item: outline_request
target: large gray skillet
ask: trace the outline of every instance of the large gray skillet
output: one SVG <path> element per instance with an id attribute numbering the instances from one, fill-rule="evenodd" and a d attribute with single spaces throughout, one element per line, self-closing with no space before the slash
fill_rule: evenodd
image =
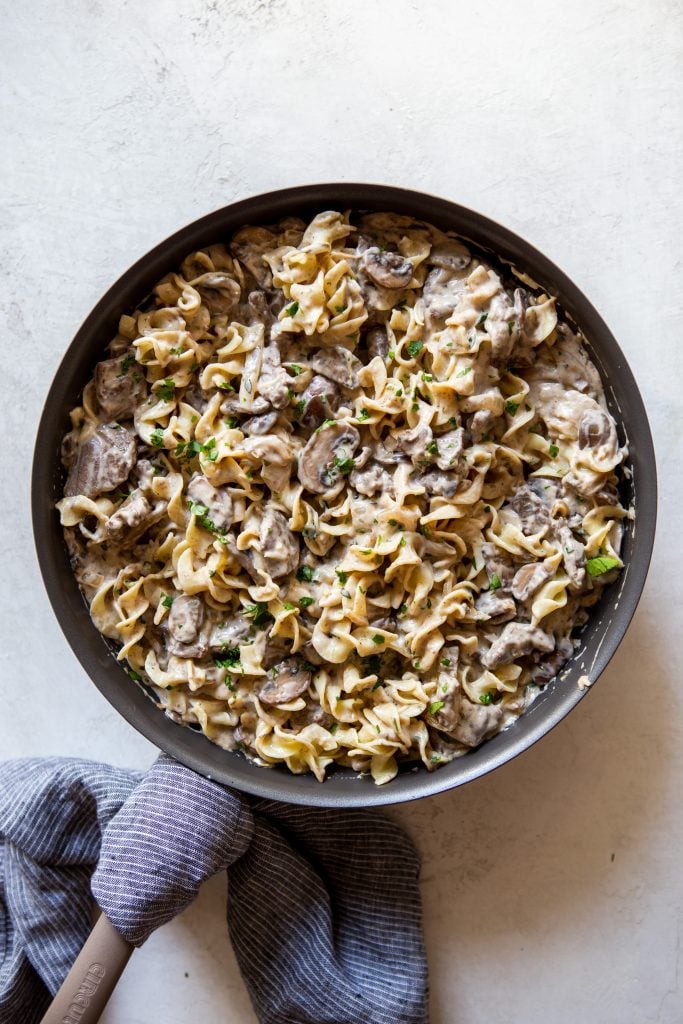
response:
<path id="1" fill-rule="evenodd" d="M 48 394 L 40 422 L 32 472 L 32 511 L 35 542 L 42 574 L 54 612 L 76 656 L 96 686 L 129 723 L 160 748 L 200 774 L 258 796 L 301 804 L 342 807 L 390 804 L 436 794 L 471 781 L 509 761 L 545 735 L 589 692 L 576 684 L 582 675 L 594 682 L 608 664 L 625 633 L 641 595 L 651 555 L 656 521 L 656 472 L 653 445 L 644 406 L 630 368 L 610 330 L 589 301 L 561 270 L 521 237 L 478 213 L 443 199 L 405 189 L 380 185 L 333 183 L 290 188 L 252 197 L 220 209 L 181 229 L 134 264 L 103 296 L 80 328 L 62 360 Z M 619 425 L 621 440 L 629 443 L 629 477 L 624 482 L 622 501 L 635 509 L 635 520 L 627 521 L 623 549 L 625 569 L 594 608 L 573 658 L 518 721 L 477 749 L 435 771 L 407 765 L 391 783 L 381 787 L 347 769 L 334 770 L 322 785 L 310 775 L 293 775 L 284 767 L 266 768 L 251 764 L 242 754 L 221 749 L 198 732 L 175 723 L 158 709 L 143 688 L 132 682 L 90 620 L 88 609 L 73 577 L 54 503 L 61 498 L 64 478 L 59 456 L 61 440 L 69 425 L 68 416 L 117 328 L 119 316 L 140 304 L 163 274 L 177 268 L 188 253 L 224 239 L 245 224 L 268 224 L 290 215 L 310 216 L 324 209 L 385 210 L 411 215 L 456 232 L 521 270 L 558 298 L 566 314 L 581 327 L 603 380 L 609 406 Z"/>

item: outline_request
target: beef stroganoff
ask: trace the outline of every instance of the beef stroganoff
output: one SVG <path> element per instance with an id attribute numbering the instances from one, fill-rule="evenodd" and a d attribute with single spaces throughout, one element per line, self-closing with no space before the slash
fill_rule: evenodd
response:
<path id="1" fill-rule="evenodd" d="M 525 277 L 475 254 L 456 236 L 402 215 L 322 212 L 308 224 L 291 217 L 271 227 L 244 226 L 230 241 L 191 254 L 120 327 L 76 407 L 62 448 L 67 481 L 58 506 L 74 571 L 98 630 L 114 644 L 131 677 L 147 684 L 167 714 L 228 749 L 238 748 L 262 765 L 282 764 L 323 780 L 328 765 L 344 764 L 385 784 L 402 762 L 422 762 L 430 769 L 472 749 L 516 719 L 568 659 L 591 606 L 619 571 L 624 509 L 619 502 L 616 469 L 626 456 L 580 334 L 558 318 L 555 301 Z"/>

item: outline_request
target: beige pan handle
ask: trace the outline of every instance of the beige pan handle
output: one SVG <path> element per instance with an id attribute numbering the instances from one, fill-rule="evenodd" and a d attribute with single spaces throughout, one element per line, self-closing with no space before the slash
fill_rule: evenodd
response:
<path id="1" fill-rule="evenodd" d="M 43 1018 L 40 1024 L 96 1024 L 100 1017 L 135 947 L 122 938 L 105 915 L 101 913 L 74 964 Z"/>

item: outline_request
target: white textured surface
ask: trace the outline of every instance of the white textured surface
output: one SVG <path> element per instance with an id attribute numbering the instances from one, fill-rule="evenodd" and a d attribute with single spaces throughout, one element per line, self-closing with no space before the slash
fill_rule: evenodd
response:
<path id="1" fill-rule="evenodd" d="M 657 442 L 661 493 L 658 541 L 644 597 L 628 636 L 595 691 L 555 732 L 512 765 L 458 792 L 396 810 L 423 850 L 426 936 L 430 958 L 433 1024 L 646 1024 L 677 1024 L 683 1017 L 678 969 L 683 883 L 683 696 L 679 674 L 682 588 L 680 563 L 682 322 L 683 15 L 676 1 L 488 3 L 267 0 L 148 0 L 143 4 L 74 0 L 71 4 L 3 2 L 0 171 L 4 325 L 2 645 L 4 699 L 0 738 L 2 756 L 62 753 L 145 767 L 155 753 L 101 698 L 71 655 L 51 615 L 34 560 L 28 513 L 29 457 L 41 404 L 62 351 L 99 295 L 130 263 L 177 227 L 224 203 L 257 191 L 315 180 L 376 180 L 422 188 L 471 205 L 523 234 L 568 272 L 599 308 L 622 344 L 644 394 Z M 197 904 L 136 953 L 105 1015 L 107 1024 L 254 1021 L 225 933 L 223 879 L 206 886 Z"/>

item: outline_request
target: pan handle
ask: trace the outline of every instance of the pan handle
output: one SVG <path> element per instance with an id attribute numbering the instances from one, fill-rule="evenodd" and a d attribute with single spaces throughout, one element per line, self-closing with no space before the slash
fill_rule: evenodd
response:
<path id="1" fill-rule="evenodd" d="M 134 947 L 119 935 L 105 914 L 101 913 L 70 971 L 42 1019 L 40 1024 L 96 1024 L 133 951 Z"/>

